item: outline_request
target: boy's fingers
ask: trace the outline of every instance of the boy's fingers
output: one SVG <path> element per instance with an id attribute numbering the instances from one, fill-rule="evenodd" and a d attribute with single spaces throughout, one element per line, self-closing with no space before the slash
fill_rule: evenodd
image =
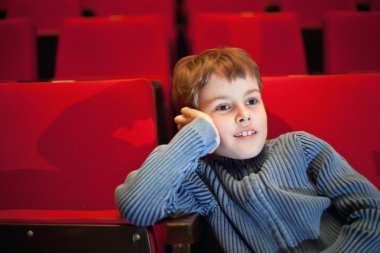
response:
<path id="1" fill-rule="evenodd" d="M 182 126 L 187 124 L 189 120 L 185 117 L 183 115 L 179 115 L 175 117 L 174 120 L 175 124 L 179 125 L 183 125 Z"/>
<path id="2" fill-rule="evenodd" d="M 181 114 L 190 120 L 195 119 L 197 117 L 201 116 L 203 113 L 196 109 L 195 109 L 188 107 L 184 107 L 183 109 L 182 107 Z"/>
<path id="3" fill-rule="evenodd" d="M 181 124 L 179 123 L 183 122 L 183 116 L 181 115 L 179 115 L 174 118 L 174 122 L 177 124 Z"/>
<path id="4" fill-rule="evenodd" d="M 183 107 L 181 110 L 181 114 L 185 116 L 193 116 L 197 114 L 198 112 L 199 114 L 199 110 L 188 107 Z"/>
<path id="5" fill-rule="evenodd" d="M 196 109 L 195 109 L 188 107 L 183 107 L 181 110 L 181 114 L 175 117 L 174 120 L 175 124 L 176 124 L 178 129 L 180 129 L 191 122 L 196 118 L 199 117 L 204 116 L 203 113 Z"/>
<path id="6" fill-rule="evenodd" d="M 190 110 L 192 110 L 188 107 L 183 107 L 181 110 L 181 114 L 185 116 L 189 116 L 190 114 Z"/>

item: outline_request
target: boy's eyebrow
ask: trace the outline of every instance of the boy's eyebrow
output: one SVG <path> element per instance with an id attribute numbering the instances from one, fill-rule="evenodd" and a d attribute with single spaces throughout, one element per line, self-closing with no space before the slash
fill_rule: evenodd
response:
<path id="1" fill-rule="evenodd" d="M 214 101 L 227 99 L 227 96 L 216 96 L 218 97 L 213 97 L 204 102 L 204 106 L 205 104 L 206 106 L 214 102 Z"/>
<path id="2" fill-rule="evenodd" d="M 257 93 L 256 92 L 261 94 L 261 93 L 260 89 L 254 88 L 255 89 L 251 89 L 246 92 L 245 95 L 253 93 Z"/>
<path id="3" fill-rule="evenodd" d="M 228 99 L 230 97 L 226 96 L 216 96 L 211 98 L 204 102 L 206 103 L 203 103 L 207 105 L 215 101 L 220 100 Z M 254 88 L 255 89 L 251 89 L 245 92 L 244 95 L 246 96 L 253 93 L 260 93 L 262 92 L 258 89 Z"/>

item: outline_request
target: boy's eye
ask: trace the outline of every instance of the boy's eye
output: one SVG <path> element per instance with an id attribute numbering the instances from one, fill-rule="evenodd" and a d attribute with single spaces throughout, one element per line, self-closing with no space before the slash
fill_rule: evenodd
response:
<path id="1" fill-rule="evenodd" d="M 224 111 L 229 109 L 232 108 L 228 105 L 220 105 L 216 107 L 216 110 L 220 111 Z"/>
<path id="2" fill-rule="evenodd" d="M 251 98 L 253 99 L 249 99 L 247 103 L 247 104 L 252 105 L 253 105 L 257 104 L 258 100 L 255 98 Z"/>

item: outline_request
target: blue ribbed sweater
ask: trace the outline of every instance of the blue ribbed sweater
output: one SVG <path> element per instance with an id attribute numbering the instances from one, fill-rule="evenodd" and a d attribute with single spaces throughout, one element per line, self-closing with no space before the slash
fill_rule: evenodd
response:
<path id="1" fill-rule="evenodd" d="M 246 160 L 236 160 L 228 158 L 206 156 L 208 152 L 216 147 L 216 133 L 209 123 L 202 119 L 197 119 L 179 131 L 169 144 L 158 146 L 150 155 L 140 169 L 130 173 L 123 184 L 117 187 L 115 194 L 117 204 L 123 216 L 135 225 L 151 225 L 164 218 L 196 213 L 205 217 L 211 226 L 219 242 L 226 252 L 242 253 L 247 252 L 380 252 L 380 192 L 364 178 L 352 169 L 348 163 L 325 142 L 305 132 L 292 132 L 267 141 L 262 152 L 257 157 Z"/>

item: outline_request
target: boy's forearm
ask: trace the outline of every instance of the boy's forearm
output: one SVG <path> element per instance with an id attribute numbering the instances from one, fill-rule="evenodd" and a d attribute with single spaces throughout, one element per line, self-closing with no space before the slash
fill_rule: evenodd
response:
<path id="1" fill-rule="evenodd" d="M 168 145 L 163 145 L 156 148 L 150 155 L 139 170 L 130 173 L 125 182 L 116 189 L 115 196 L 118 206 L 123 216 L 129 221 L 138 225 L 151 225 L 168 216 L 167 207 L 173 204 L 168 202 L 176 198 L 171 198 L 187 174 L 193 172 L 198 166 L 199 159 L 215 148 L 216 143 L 214 129 L 206 121 L 199 119 L 190 124 L 178 133 Z"/>
<path id="2" fill-rule="evenodd" d="M 334 244 L 331 245 L 325 252 L 332 252 L 336 253 L 341 252 L 372 252 L 376 248 L 380 248 L 380 194 L 373 185 L 372 185 L 365 179 L 360 176 L 350 175 L 350 177 L 345 179 L 346 184 L 341 183 L 339 188 L 332 186 L 333 185 L 339 185 L 336 178 L 332 178 L 332 182 L 329 186 L 332 191 L 329 193 L 334 201 L 334 205 L 339 213 L 344 217 L 345 222 L 340 231 L 339 235 Z M 337 195 L 331 192 L 341 192 Z"/>
<path id="3" fill-rule="evenodd" d="M 376 247 L 380 247 L 380 229 L 379 225 L 380 219 L 380 192 L 365 178 L 352 169 L 350 165 L 329 145 L 323 141 L 309 135 L 304 134 L 299 137 L 303 147 L 305 148 L 308 159 L 310 159 L 309 170 L 309 174 L 313 179 L 320 195 L 325 196 L 332 200 L 332 205 L 345 223 L 342 227 L 338 236 L 333 244 L 322 252 L 328 253 L 349 252 L 372 252 Z"/>
<path id="4" fill-rule="evenodd" d="M 332 245 L 323 251 L 323 253 L 333 253 L 356 252 L 367 253 L 376 252 L 380 247 L 380 226 L 379 228 L 380 216 L 379 209 L 373 209 L 369 208 L 364 210 L 359 211 L 358 217 L 354 221 L 347 225 L 343 226 L 338 237 Z"/>

